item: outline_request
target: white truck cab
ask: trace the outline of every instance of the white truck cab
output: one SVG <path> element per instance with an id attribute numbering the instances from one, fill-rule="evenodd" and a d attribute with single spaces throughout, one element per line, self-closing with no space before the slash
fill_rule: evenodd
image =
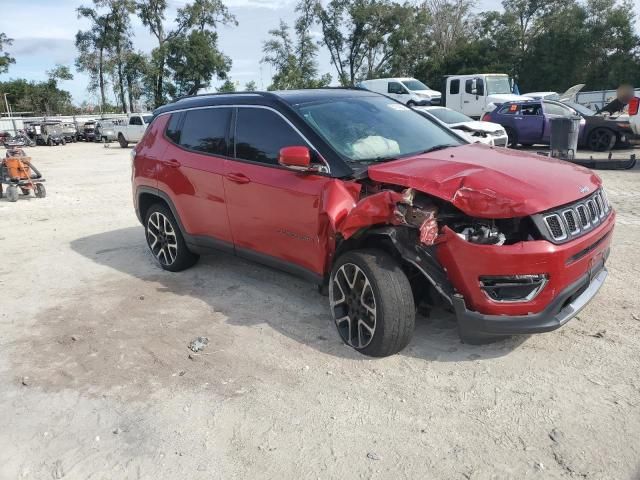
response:
<path id="1" fill-rule="evenodd" d="M 121 147 L 126 148 L 131 143 L 137 143 L 142 137 L 149 123 L 151 122 L 153 115 L 149 113 L 142 114 L 131 114 L 130 116 L 124 125 L 118 125 L 114 127 L 114 133 Z"/>
<path id="2" fill-rule="evenodd" d="M 439 105 L 441 101 L 441 93 L 430 88 L 426 85 L 415 78 L 407 77 L 400 77 L 396 78 L 387 78 L 367 80 L 360 82 L 359 87 L 385 95 L 395 99 L 409 106 L 426 105 Z"/>
<path id="3" fill-rule="evenodd" d="M 507 74 L 470 74 L 468 75 L 456 75 L 446 77 L 443 106 L 464 114 L 474 119 L 479 119 L 485 112 L 494 110 L 496 104 L 501 104 L 508 101 L 530 100 L 529 97 L 513 94 L 510 80 Z"/>

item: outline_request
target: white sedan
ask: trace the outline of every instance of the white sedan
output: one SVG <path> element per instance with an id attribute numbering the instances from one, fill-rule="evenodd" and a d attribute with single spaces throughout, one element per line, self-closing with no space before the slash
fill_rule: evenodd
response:
<path id="1" fill-rule="evenodd" d="M 465 115 L 445 107 L 433 106 L 419 106 L 414 108 L 418 113 L 444 124 L 448 127 L 455 130 L 461 136 L 472 143 L 480 143 L 497 146 L 506 147 L 508 143 L 508 137 L 504 128 L 500 125 L 495 123 L 482 121 L 476 121 Z"/>

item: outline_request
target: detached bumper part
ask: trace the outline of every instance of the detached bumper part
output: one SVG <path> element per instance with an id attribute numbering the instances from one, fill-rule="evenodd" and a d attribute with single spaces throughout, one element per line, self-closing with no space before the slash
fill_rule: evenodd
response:
<path id="1" fill-rule="evenodd" d="M 490 338 L 520 334 L 529 334 L 546 332 L 554 330 L 565 324 L 580 312 L 596 294 L 604 282 L 608 274 L 607 270 L 602 263 L 600 269 L 582 277 L 563 291 L 541 313 L 517 316 L 499 315 L 487 315 L 468 310 L 462 296 L 458 294 L 453 296 L 452 301 L 458 323 L 461 338 L 467 343 L 475 343 Z"/>

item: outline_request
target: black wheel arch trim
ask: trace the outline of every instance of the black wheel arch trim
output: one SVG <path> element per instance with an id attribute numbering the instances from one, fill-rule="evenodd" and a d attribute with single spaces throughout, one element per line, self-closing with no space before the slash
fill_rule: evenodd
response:
<path id="1" fill-rule="evenodd" d="M 436 255 L 436 245 L 426 246 L 419 243 L 417 230 L 406 226 L 381 226 L 368 229 L 355 237 L 339 244 L 334 257 L 334 264 L 341 254 L 354 249 L 365 247 L 368 239 L 377 237 L 387 240 L 391 246 L 402 260 L 417 269 L 445 300 L 451 303 L 455 290 L 449 280 L 445 270 L 438 261 Z"/>

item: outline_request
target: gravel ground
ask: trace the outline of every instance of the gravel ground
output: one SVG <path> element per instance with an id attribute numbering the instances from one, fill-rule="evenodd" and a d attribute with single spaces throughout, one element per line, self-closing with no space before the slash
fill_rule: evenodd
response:
<path id="1" fill-rule="evenodd" d="M 0 479 L 272 479 L 276 478 L 471 479 L 576 478 L 599 479 L 640 479 L 640 297 L 640 171 L 600 171 L 619 215 L 607 282 L 595 300 L 564 328 L 548 334 L 510 339 L 487 346 L 461 345 L 450 317 L 418 318 L 413 342 L 402 354 L 374 361 L 343 347 L 330 321 L 326 298 L 318 295 L 314 286 L 286 274 L 222 254 L 204 258 L 194 269 L 175 275 L 158 269 L 147 251 L 131 204 L 129 152 L 114 145 L 74 144 L 63 147 L 39 147 L 28 150 L 48 180 L 47 199 L 22 198 L 15 204 L 0 199 L 0 307 Z M 188 343 L 199 335 L 210 339 L 203 351 L 189 355 Z"/>

